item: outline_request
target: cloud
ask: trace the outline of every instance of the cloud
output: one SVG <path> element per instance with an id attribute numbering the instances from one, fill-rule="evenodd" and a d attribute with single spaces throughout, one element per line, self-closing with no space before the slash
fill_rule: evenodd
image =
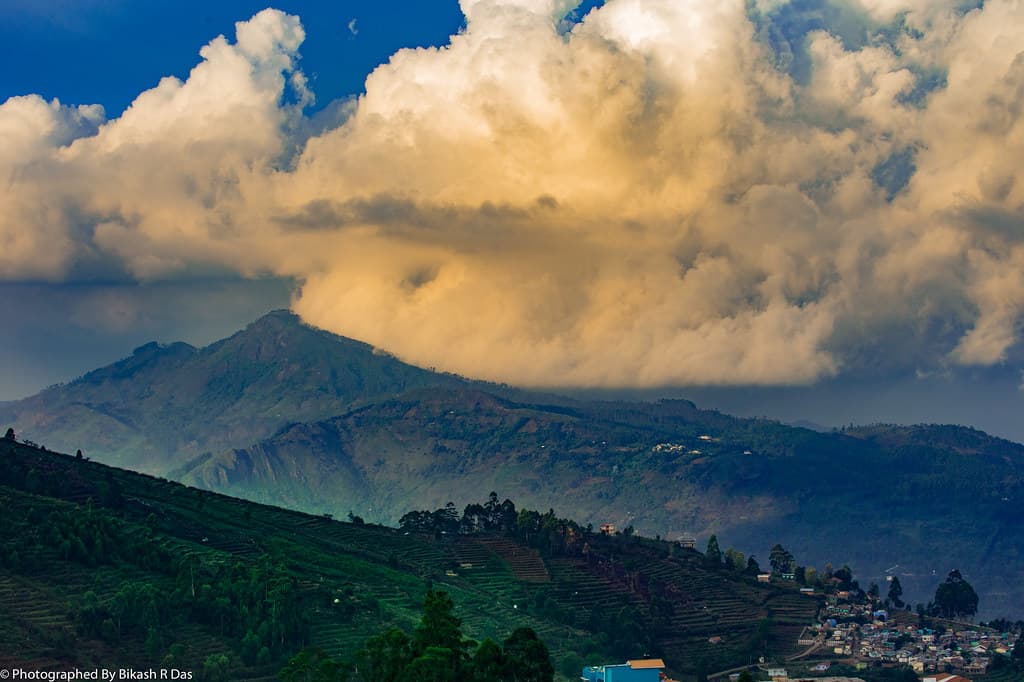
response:
<path id="1" fill-rule="evenodd" d="M 1024 187 L 1018 160 L 1024 152 L 1024 8 L 1004 0 L 966 8 L 961 1 L 871 0 L 790 4 L 784 1 L 610 0 L 568 27 L 562 19 L 578 4 L 564 0 L 461 0 L 467 27 L 441 48 L 401 50 L 367 78 L 365 93 L 315 123 L 302 114 L 313 97 L 297 64 L 303 30 L 298 18 L 270 9 L 237 26 L 235 42 L 219 36 L 200 51 L 202 59 L 186 80 L 164 79 L 115 120 L 104 121 L 100 110 L 27 97 L 0 104 L 0 168 L 9 180 L 0 194 L 0 275 L 9 280 L 78 278 L 114 263 L 139 281 L 184 279 L 221 272 L 296 278 L 293 306 L 309 322 L 371 343 L 419 364 L 512 383 L 541 385 L 800 384 L 887 361 L 932 372 L 950 364 L 1000 364 L 1018 344 L 1024 303 Z"/>
<path id="2" fill-rule="evenodd" d="M 347 27 L 349 32 L 354 36 L 358 35 L 357 23 L 357 19 L 353 18 L 348 22 Z"/>

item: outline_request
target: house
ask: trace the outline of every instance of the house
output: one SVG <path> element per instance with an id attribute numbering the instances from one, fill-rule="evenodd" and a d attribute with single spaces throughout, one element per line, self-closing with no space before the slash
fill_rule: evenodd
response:
<path id="1" fill-rule="evenodd" d="M 771 573 L 759 573 L 757 576 L 757 581 L 760 583 L 770 583 Z"/>
<path id="2" fill-rule="evenodd" d="M 691 536 L 683 536 L 678 540 L 678 544 L 683 548 L 688 549 L 696 549 L 696 539 Z"/>
<path id="3" fill-rule="evenodd" d="M 611 535 L 616 533 L 616 525 L 612 523 L 602 523 L 600 526 L 600 533 L 605 534 Z"/>
<path id="4" fill-rule="evenodd" d="M 662 659 L 641 659 L 637 660 L 630 660 L 623 664 L 583 667 L 581 682 L 658 682 L 662 679 L 665 665 Z"/>
<path id="5" fill-rule="evenodd" d="M 782 572 L 781 576 L 783 580 L 791 581 L 795 581 L 795 573 L 790 571 Z"/>
<path id="6" fill-rule="evenodd" d="M 771 680 L 776 680 L 780 682 L 783 682 L 784 680 L 788 680 L 788 673 L 786 669 L 782 668 L 770 668 L 766 671 L 768 675 Z"/>
<path id="7" fill-rule="evenodd" d="M 947 673 L 941 673 L 937 674 L 929 674 L 922 678 L 922 682 L 971 682 L 970 680 L 961 676 Z"/>
<path id="8" fill-rule="evenodd" d="M 801 594 L 811 596 L 815 595 L 814 594 L 814 588 L 810 587 L 804 587 L 799 590 Z"/>

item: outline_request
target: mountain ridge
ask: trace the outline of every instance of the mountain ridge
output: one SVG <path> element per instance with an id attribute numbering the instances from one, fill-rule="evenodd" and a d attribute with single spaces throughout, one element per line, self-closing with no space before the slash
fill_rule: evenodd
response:
<path id="1" fill-rule="evenodd" d="M 180 342 L 164 345 L 152 342 L 139 347 L 128 357 L 30 397 L 0 407 L 0 418 L 36 439 L 65 450 L 85 449 L 100 460 L 162 475 L 207 451 L 218 451 L 233 445 L 247 445 L 270 435 L 289 422 L 322 418 L 344 411 L 349 404 L 376 395 L 397 392 L 418 385 L 456 383 L 462 379 L 417 368 L 376 352 L 367 344 L 310 327 L 289 311 L 273 311 L 231 336 L 199 349 Z"/>
<path id="2" fill-rule="evenodd" d="M 901 580 L 925 602 L 934 576 L 956 567 L 981 578 L 976 583 L 1024 614 L 1024 534 L 1010 509 L 1024 499 L 1024 446 L 963 427 L 875 425 L 824 433 L 763 419 L 737 418 L 677 398 L 652 402 L 590 401 L 474 381 L 410 366 L 363 343 L 310 328 L 290 313 L 278 310 L 225 339 L 198 350 L 184 344 L 145 344 L 128 358 L 0 410 L 0 417 L 25 437 L 68 452 L 80 448 L 98 460 L 269 503 L 284 504 L 313 513 L 356 514 L 393 524 L 402 511 L 476 499 L 494 489 L 537 508 L 554 507 L 584 522 L 633 525 L 649 535 L 718 534 L 724 542 L 763 557 L 766 543 L 783 542 L 804 562 L 844 561 L 874 581 L 885 581 L 884 568 L 896 564 L 910 567 Z"/>

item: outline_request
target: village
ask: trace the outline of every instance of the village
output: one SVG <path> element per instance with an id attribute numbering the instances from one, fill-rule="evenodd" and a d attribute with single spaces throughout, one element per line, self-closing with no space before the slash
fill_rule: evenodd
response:
<path id="1" fill-rule="evenodd" d="M 902 610 L 888 611 L 871 602 L 855 603 L 845 591 L 828 597 L 819 622 L 805 628 L 799 638 L 799 645 L 810 647 L 799 657 L 807 661 L 789 671 L 781 665 L 765 670 L 766 678 L 775 682 L 809 679 L 823 680 L 858 679 L 826 677 L 833 667 L 852 668 L 858 672 L 881 667 L 910 667 L 923 682 L 973 682 L 974 678 L 990 674 L 999 656 L 1011 656 L 1019 635 L 973 624 L 930 618 L 926 619 Z"/>
<path id="2" fill-rule="evenodd" d="M 982 628 L 958 624 L 954 627 L 939 625 L 932 627 L 906 623 L 906 617 L 891 620 L 886 610 L 873 610 L 873 606 L 837 603 L 826 608 L 827 619 L 815 626 L 807 628 L 799 643 L 816 645 L 835 656 L 854 660 L 857 668 L 864 669 L 874 663 L 908 665 L 917 673 L 953 672 L 968 675 L 986 675 L 995 655 L 1010 655 L 1016 637 L 1008 632 L 998 633 Z"/>
<path id="3" fill-rule="evenodd" d="M 746 670 L 720 673 L 709 678 L 729 682 L 752 680 L 756 682 L 861 682 L 883 669 L 910 668 L 921 682 L 981 682 L 997 666 L 997 657 L 1011 657 L 1020 635 L 974 624 L 931 618 L 924 621 L 916 614 L 901 610 L 889 611 L 872 602 L 857 603 L 850 592 L 841 591 L 827 596 L 818 622 L 804 627 L 797 643 L 807 648 L 784 663 L 763 662 Z M 665 675 L 665 663 L 658 658 L 584 668 L 581 680 L 588 682 L 673 682 Z M 803 595 L 816 596 L 811 588 L 800 588 Z M 758 578 L 762 583 L 775 576 L 760 574 Z M 1008 658 L 1003 658 L 1004 666 L 1011 665 Z M 782 581 L 789 582 L 792 578 L 785 576 Z"/>

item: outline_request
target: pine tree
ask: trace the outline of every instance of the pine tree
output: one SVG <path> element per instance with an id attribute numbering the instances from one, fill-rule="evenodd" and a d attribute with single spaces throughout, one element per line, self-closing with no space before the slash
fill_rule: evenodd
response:
<path id="1" fill-rule="evenodd" d="M 710 567 L 719 567 L 722 563 L 722 555 L 716 535 L 712 534 L 709 538 L 705 554 L 705 563 Z"/>
<path id="2" fill-rule="evenodd" d="M 903 590 L 899 580 L 898 576 L 893 576 L 889 588 L 887 595 L 890 602 L 897 608 L 901 608 L 905 605 L 901 598 L 903 593 Z"/>

